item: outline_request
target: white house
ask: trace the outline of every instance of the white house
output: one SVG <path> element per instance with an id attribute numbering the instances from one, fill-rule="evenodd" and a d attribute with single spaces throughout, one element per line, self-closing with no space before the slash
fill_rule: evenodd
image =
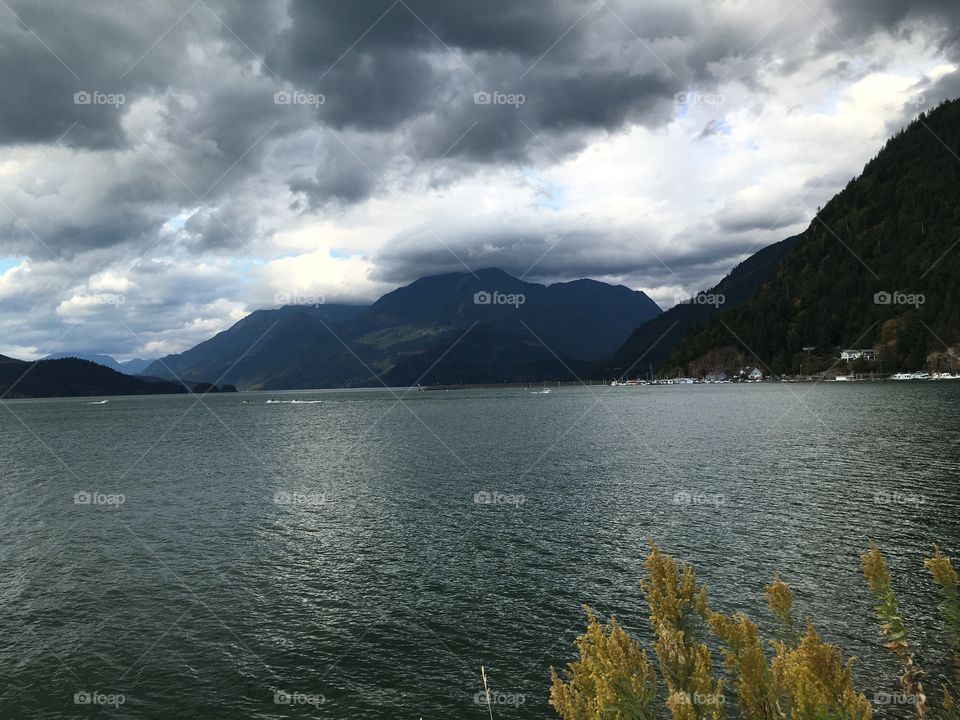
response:
<path id="1" fill-rule="evenodd" d="M 875 360 L 877 356 L 875 349 L 849 349 L 841 351 L 840 360 L 848 362 L 862 358 L 866 360 Z"/>

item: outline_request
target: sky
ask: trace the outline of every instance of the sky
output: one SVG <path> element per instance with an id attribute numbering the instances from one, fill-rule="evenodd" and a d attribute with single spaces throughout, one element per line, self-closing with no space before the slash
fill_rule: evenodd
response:
<path id="1" fill-rule="evenodd" d="M 0 0 L 0 354 L 29 359 L 56 352 L 103 352 L 124 359 L 182 352 L 256 310 L 299 302 L 364 303 L 424 275 L 499 267 L 528 280 L 547 283 L 589 277 L 642 290 L 664 307 L 714 283 L 759 248 L 804 230 L 816 212 L 878 152 L 887 137 L 924 110 L 960 94 L 960 4 L 953 0 L 461 0 L 177 0 L 161 3 Z"/>

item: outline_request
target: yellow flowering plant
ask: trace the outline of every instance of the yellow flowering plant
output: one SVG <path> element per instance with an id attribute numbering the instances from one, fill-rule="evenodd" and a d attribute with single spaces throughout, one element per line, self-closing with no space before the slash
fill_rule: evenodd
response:
<path id="1" fill-rule="evenodd" d="M 656 674 L 645 653 L 613 617 L 605 628 L 589 608 L 585 607 L 588 623 L 586 632 L 577 638 L 576 643 L 579 653 L 579 659 L 568 664 L 565 681 L 552 667 L 551 704 L 564 719 L 571 720 L 653 720 L 656 716 Z"/>
<path id="2" fill-rule="evenodd" d="M 668 710 L 673 720 L 719 720 L 730 716 L 751 720 L 871 720 L 871 703 L 854 687 L 853 658 L 846 658 L 839 647 L 823 641 L 808 618 L 802 634 L 794 613 L 794 597 L 789 585 L 778 577 L 765 589 L 769 608 L 781 627 L 777 641 L 764 644 L 757 625 L 743 613 L 724 615 L 709 608 L 706 587 L 698 583 L 693 568 L 670 557 L 652 543 L 641 588 L 646 599 L 660 673 L 659 678 L 646 653 L 613 618 L 605 627 L 587 607 L 588 631 L 577 639 L 578 659 L 568 664 L 564 679 L 552 668 L 551 704 L 563 720 L 652 720 Z M 929 710 L 894 589 L 892 574 L 881 552 L 873 545 L 862 557 L 863 572 L 875 601 L 885 645 L 902 665 L 901 686 L 911 698 L 918 719 Z M 950 559 L 937 550 L 924 563 L 942 594 L 948 642 L 954 653 L 956 679 L 960 682 L 960 582 Z M 719 641 L 727 677 L 715 677 L 710 649 L 700 635 L 706 627 Z M 944 683 L 940 718 L 960 720 L 960 709 L 953 693 Z M 736 705 L 727 709 L 724 688 L 729 687 Z"/>

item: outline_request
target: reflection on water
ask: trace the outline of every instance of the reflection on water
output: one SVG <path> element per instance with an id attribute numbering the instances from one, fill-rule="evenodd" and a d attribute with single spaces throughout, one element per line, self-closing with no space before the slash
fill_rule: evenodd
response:
<path id="1" fill-rule="evenodd" d="M 581 603 L 617 616 L 637 637 L 650 637 L 637 585 L 649 539 L 697 566 L 719 611 L 745 610 L 769 629 L 761 592 L 775 571 L 794 586 L 800 611 L 811 613 L 825 636 L 858 657 L 857 678 L 868 691 L 896 691 L 896 669 L 881 647 L 857 556 L 873 538 L 888 554 L 915 637 L 936 651 L 919 659 L 929 671 L 947 668 L 935 602 L 920 562 L 933 541 L 960 555 L 957 404 L 960 388 L 944 385 L 867 384 L 844 386 L 723 386 L 557 389 L 542 395 L 519 390 L 411 393 L 400 402 L 388 392 L 273 393 L 207 397 L 116 398 L 97 406 L 81 400 L 11 402 L 0 418 L 2 552 L 0 702 L 3 716 L 75 717 L 88 704 L 118 704 L 123 717 L 288 717 L 292 706 L 330 718 L 486 717 L 475 701 L 485 665 L 498 700 L 497 717 L 548 718 L 549 667 L 571 660 L 571 641 L 583 625 Z"/>

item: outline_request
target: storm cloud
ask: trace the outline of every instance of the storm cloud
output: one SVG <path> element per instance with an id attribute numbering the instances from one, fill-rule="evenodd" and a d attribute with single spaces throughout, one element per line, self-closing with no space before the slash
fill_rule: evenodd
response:
<path id="1" fill-rule="evenodd" d="M 314 292 L 330 299 L 373 300 L 377 293 L 425 274 L 496 267 L 545 281 L 591 276 L 645 289 L 660 302 L 708 286 L 752 251 L 802 229 L 814 211 L 855 174 L 888 134 L 925 108 L 960 93 L 960 8 L 944 0 L 912 3 L 834 0 L 721 4 L 700 0 L 558 0 L 551 2 L 436 0 L 268 0 L 190 0 L 132 5 L 120 0 L 81 4 L 52 0 L 7 0 L 0 8 L 0 352 L 31 356 L 52 352 L 67 331 L 71 349 L 129 356 L 182 350 L 286 292 Z M 129 300 L 112 306 L 87 300 L 114 293 Z"/>

